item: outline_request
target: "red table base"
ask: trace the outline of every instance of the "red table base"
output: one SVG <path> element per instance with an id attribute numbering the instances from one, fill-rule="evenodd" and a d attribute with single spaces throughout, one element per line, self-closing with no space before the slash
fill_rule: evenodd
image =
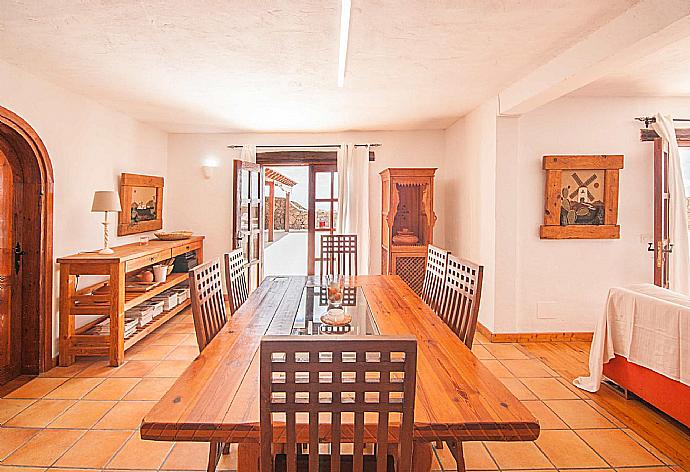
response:
<path id="1" fill-rule="evenodd" d="M 603 365 L 603 374 L 614 382 L 648 402 L 657 408 L 690 428 L 690 387 L 680 382 L 671 379 L 639 365 L 629 362 L 626 358 L 616 355 L 614 359 Z"/>

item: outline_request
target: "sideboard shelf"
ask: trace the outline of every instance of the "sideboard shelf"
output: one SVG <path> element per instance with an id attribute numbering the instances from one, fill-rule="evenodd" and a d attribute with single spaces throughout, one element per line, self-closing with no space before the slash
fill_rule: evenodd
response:
<path id="1" fill-rule="evenodd" d="M 143 327 L 139 328 L 135 334 L 125 339 L 124 348 L 128 349 L 142 339 L 165 323 L 173 317 L 191 305 L 191 301 L 188 299 L 183 302 L 172 309 L 164 312 Z"/>
<path id="2" fill-rule="evenodd" d="M 189 239 L 177 241 L 151 240 L 148 245 L 130 244 L 112 248 L 115 253 L 108 255 L 93 253 L 81 253 L 59 258 L 60 270 L 60 351 L 59 362 L 61 366 L 71 365 L 77 356 L 108 356 L 111 366 L 117 366 L 124 362 L 124 352 L 179 313 L 190 306 L 190 299 L 185 300 L 171 309 L 160 314 L 145 325 L 138 327 L 136 332 L 125 339 L 124 334 L 125 312 L 188 280 L 188 273 L 171 273 L 165 282 L 145 292 L 126 292 L 126 280 L 147 267 L 189 252 L 195 252 L 199 264 L 203 261 L 203 236 L 195 236 Z M 108 279 L 82 289 L 76 290 L 78 277 L 87 275 L 107 276 Z M 89 334 L 91 329 L 109 318 L 110 322 L 109 334 Z M 97 317 L 77 328 L 75 319 L 81 316 Z"/>
<path id="3" fill-rule="evenodd" d="M 132 293 L 130 292 L 125 294 L 125 311 L 134 307 L 175 286 L 189 279 L 187 273 L 173 273 L 168 276 L 167 281 L 146 292 L 140 293 Z"/>

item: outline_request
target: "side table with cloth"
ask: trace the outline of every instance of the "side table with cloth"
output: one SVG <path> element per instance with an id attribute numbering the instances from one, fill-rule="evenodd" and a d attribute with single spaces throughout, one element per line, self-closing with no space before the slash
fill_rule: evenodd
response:
<path id="1" fill-rule="evenodd" d="M 638 284 L 626 287 L 616 287 L 609 290 L 606 307 L 596 326 L 590 352 L 589 364 L 590 376 L 576 378 L 573 383 L 580 388 L 592 392 L 597 391 L 605 375 L 682 422 L 686 423 L 690 418 L 686 418 L 690 409 L 690 297 L 650 284 Z M 687 398 L 688 405 L 671 408 L 681 410 L 680 416 L 674 411 L 667 411 L 665 397 L 681 392 Z M 670 398 L 669 403 L 678 403 L 679 398 Z"/>

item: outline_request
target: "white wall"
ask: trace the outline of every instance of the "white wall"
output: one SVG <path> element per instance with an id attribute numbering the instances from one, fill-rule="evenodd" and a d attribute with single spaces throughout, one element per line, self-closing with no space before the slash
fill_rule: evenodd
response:
<path id="1" fill-rule="evenodd" d="M 497 141 L 496 148 L 496 172 L 495 201 L 495 254 L 494 273 L 495 292 L 493 332 L 506 332 L 512 328 L 512 319 L 510 315 L 516 312 L 515 301 L 517 297 L 518 281 L 517 273 L 518 255 L 518 245 L 515 239 L 520 218 L 518 206 L 518 199 L 513 197 L 519 193 L 520 189 L 518 151 L 519 153 L 519 119 L 514 117 L 497 117 L 496 122 Z"/>
<path id="2" fill-rule="evenodd" d="M 119 173 L 128 172 L 165 176 L 167 164 L 167 135 L 162 132 L 102 106 L 95 102 L 68 91 L 0 61 L 0 104 L 22 117 L 34 128 L 45 144 L 52 162 L 55 182 L 54 207 L 54 258 L 80 251 L 94 249 L 102 246 L 102 214 L 93 214 L 89 211 L 94 190 L 117 190 Z M 53 333 L 56 340 L 58 332 L 57 313 L 58 275 L 56 266 L 54 297 L 54 313 Z M 127 238 L 112 237 L 112 245 L 137 239 L 138 235 Z M 117 232 L 112 224 L 111 235 Z M 112 214 L 109 221 L 116 221 Z M 54 343 L 54 352 L 58 344 Z"/>
<path id="3" fill-rule="evenodd" d="M 496 116 L 494 103 L 489 101 L 460 120 L 445 132 L 447 166 L 453 181 L 446 186 L 445 206 L 448 212 L 445 238 L 448 249 L 457 255 L 471 259 L 485 266 L 485 282 L 479 321 L 495 333 L 526 332 L 592 331 L 595 320 L 603 308 L 609 287 L 653 281 L 653 256 L 646 250 L 653 233 L 652 144 L 639 142 L 640 124 L 632 118 L 661 112 L 679 116 L 690 116 L 690 99 L 573 97 L 560 99 L 521 117 Z M 543 221 L 544 179 L 542 156 L 548 154 L 625 154 L 625 166 L 620 175 L 619 221 L 621 240 L 539 240 L 539 227 Z"/>
<path id="4" fill-rule="evenodd" d="M 652 115 L 659 111 L 685 117 L 690 115 L 690 99 L 597 98 L 568 98 L 560 99 L 519 118 L 519 159 L 517 167 L 517 189 L 516 193 L 506 192 L 505 198 L 516 198 L 519 217 L 515 241 L 518 258 L 515 276 L 518 287 L 515 301 L 516 313 L 496 313 L 506 321 L 499 326 L 505 332 L 592 331 L 596 318 L 603 308 L 608 289 L 614 286 L 653 281 L 653 257 L 647 250 L 647 242 L 653 239 L 653 176 L 652 143 L 640 143 L 639 137 L 640 122 L 633 121 L 634 117 Z M 624 154 L 624 168 L 620 173 L 619 217 L 621 240 L 539 240 L 539 226 L 543 220 L 544 190 L 544 173 L 541 168 L 542 156 L 548 154 Z M 547 320 L 536 315 L 539 302 L 555 302 L 543 307 L 544 316 L 554 317 Z M 513 236 L 499 231 L 498 238 L 509 238 Z"/>
<path id="5" fill-rule="evenodd" d="M 445 202 L 446 212 L 446 247 L 454 254 L 471 260 L 485 266 L 484 282 L 479 316 L 480 322 L 493 331 L 494 326 L 496 227 L 496 151 L 497 147 L 496 130 L 497 124 L 496 115 L 497 107 L 495 101 L 491 99 L 457 122 L 445 132 L 445 141 L 446 163 L 452 182 L 446 185 Z"/>
<path id="6" fill-rule="evenodd" d="M 438 216 L 434 239 L 439 244 L 444 243 L 446 213 L 444 209 L 444 200 L 438 197 L 444 194 L 450 178 L 443 168 L 444 156 L 444 132 L 439 130 L 435 131 L 314 133 L 214 134 L 173 134 L 169 136 L 168 196 L 169 218 L 166 225 L 172 228 L 187 229 L 206 235 L 205 258 L 217 257 L 231 249 L 232 179 L 232 161 L 239 158 L 240 151 L 226 148 L 231 144 L 297 145 L 353 143 L 382 143 L 381 147 L 376 149 L 376 161 L 370 165 L 370 240 L 371 254 L 370 269 L 372 273 L 380 273 L 380 241 L 381 185 L 378 173 L 386 167 L 438 167 L 436 185 L 435 210 Z M 215 160 L 220 165 L 212 179 L 206 180 L 202 177 L 201 166 L 206 159 Z"/>

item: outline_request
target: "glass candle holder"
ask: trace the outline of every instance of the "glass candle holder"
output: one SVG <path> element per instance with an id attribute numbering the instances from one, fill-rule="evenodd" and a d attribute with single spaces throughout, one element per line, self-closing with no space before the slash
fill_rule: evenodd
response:
<path id="1" fill-rule="evenodd" d="M 344 283 L 344 279 L 342 275 L 330 276 L 330 275 L 326 277 L 327 287 L 327 297 L 330 307 L 341 308 L 343 301 Z"/>

